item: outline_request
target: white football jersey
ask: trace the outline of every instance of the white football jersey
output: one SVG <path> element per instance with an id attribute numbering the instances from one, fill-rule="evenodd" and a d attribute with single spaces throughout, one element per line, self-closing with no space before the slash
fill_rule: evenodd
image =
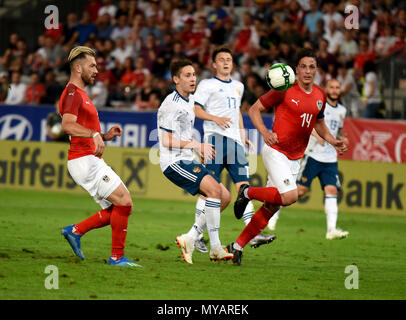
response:
<path id="1" fill-rule="evenodd" d="M 318 143 L 317 138 L 311 135 L 307 149 L 306 154 L 318 161 L 323 162 L 329 162 L 327 163 L 337 162 L 337 152 L 335 148 L 330 144 L 326 142 L 322 145 Z M 340 128 L 342 128 L 344 123 L 344 119 L 346 115 L 346 108 L 340 104 L 335 107 L 326 102 L 326 106 L 324 112 L 324 118 L 326 125 L 329 129 L 331 133 L 334 137 L 337 137 L 337 134 Z"/>
<path id="2" fill-rule="evenodd" d="M 243 145 L 241 138 L 241 134 L 239 124 L 241 101 L 244 90 L 244 85 L 240 82 L 236 80 L 224 81 L 214 77 L 214 78 L 202 80 L 198 85 L 194 97 L 195 103 L 201 106 L 207 113 L 221 117 L 227 117 L 231 119 L 232 123 L 229 128 L 223 129 L 218 126 L 214 121 L 205 120 L 203 124 L 204 134 L 205 137 L 213 133 L 228 137 Z"/>
<path id="3" fill-rule="evenodd" d="M 184 141 L 190 141 L 192 140 L 195 116 L 194 109 L 194 102 L 193 95 L 190 95 L 188 100 L 179 94 L 177 89 L 165 98 L 158 110 L 157 117 L 157 121 L 160 155 L 160 165 L 163 172 L 169 165 L 180 160 L 194 160 L 194 154 L 191 149 L 169 148 L 162 146 L 162 134 L 163 130 L 172 133 L 175 138 Z"/>

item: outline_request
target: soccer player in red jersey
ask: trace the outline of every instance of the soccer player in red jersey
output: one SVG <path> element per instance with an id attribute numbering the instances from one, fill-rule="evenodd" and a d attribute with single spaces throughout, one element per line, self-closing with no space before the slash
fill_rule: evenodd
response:
<path id="1" fill-rule="evenodd" d="M 252 217 L 250 222 L 236 240 L 227 247 L 228 251 L 234 254 L 233 262 L 241 266 L 242 250 L 249 241 L 263 230 L 274 213 L 282 206 L 289 206 L 298 200 L 298 194 L 296 180 L 300 167 L 300 160 L 303 156 L 313 128 L 317 131 L 318 135 L 335 147 L 338 152 L 343 153 L 347 148 L 347 140 L 335 138 L 330 132 L 324 121 L 324 111 L 326 99 L 325 91 L 313 83 L 317 68 L 316 54 L 310 49 L 300 49 L 296 57 L 296 68 L 297 80 L 291 88 L 282 92 L 271 90 L 260 97 L 252 106 L 249 111 L 249 115 L 254 125 L 263 137 L 265 143 L 262 152 L 264 164 L 268 173 L 267 187 L 251 187 L 247 185 L 241 185 L 234 207 L 234 211 L 237 218 L 241 218 L 246 206 L 251 199 L 255 199 L 264 202 L 258 211 Z M 263 121 L 261 113 L 271 108 L 275 108 L 275 117 L 272 131 L 268 130 Z"/>
<path id="2" fill-rule="evenodd" d="M 114 126 L 102 135 L 97 110 L 84 90 L 85 86 L 94 83 L 97 73 L 97 66 L 95 58 L 95 52 L 90 48 L 83 46 L 79 46 L 72 49 L 68 58 L 70 64 L 71 74 L 70 79 L 61 96 L 59 104 L 59 110 L 62 117 L 62 130 L 70 136 L 70 148 L 68 152 L 68 170 L 74 181 L 86 190 L 103 209 L 85 220 L 76 224 L 68 226 L 62 229 L 62 234 L 70 244 L 74 252 L 80 259 L 84 259 L 80 241 L 82 236 L 90 230 L 110 225 L 112 230 L 112 245 L 111 256 L 109 260 L 110 265 L 133 267 L 140 266 L 125 257 L 124 250 L 127 231 L 128 218 L 132 211 L 132 200 L 128 190 L 119 177 L 104 161 L 102 157 L 105 147 L 104 141 L 109 141 L 122 134 L 122 127 Z"/>

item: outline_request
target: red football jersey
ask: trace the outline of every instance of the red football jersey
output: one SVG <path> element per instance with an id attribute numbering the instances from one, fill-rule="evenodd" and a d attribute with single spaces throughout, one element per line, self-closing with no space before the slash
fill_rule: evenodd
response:
<path id="1" fill-rule="evenodd" d="M 87 95 L 85 91 L 70 83 L 69 83 L 62 93 L 59 103 L 59 111 L 62 116 L 66 113 L 72 114 L 77 116 L 77 123 L 89 129 L 99 132 L 101 131 L 99 118 L 97 110 Z M 70 146 L 68 153 L 68 160 L 70 160 L 84 156 L 90 155 L 94 155 L 95 149 L 93 138 L 87 138 L 71 137 Z"/>
<path id="2" fill-rule="evenodd" d="M 314 84 L 311 93 L 307 93 L 301 89 L 296 82 L 290 89 L 282 92 L 271 90 L 264 94 L 259 99 L 265 108 L 270 108 L 275 107 L 275 117 L 272 131 L 277 134 L 279 143 L 271 146 L 275 149 L 284 154 L 290 159 L 294 160 L 302 158 L 306 148 L 313 128 L 317 118 L 324 118 L 324 111 L 326 99 L 324 91 L 318 86 Z"/>

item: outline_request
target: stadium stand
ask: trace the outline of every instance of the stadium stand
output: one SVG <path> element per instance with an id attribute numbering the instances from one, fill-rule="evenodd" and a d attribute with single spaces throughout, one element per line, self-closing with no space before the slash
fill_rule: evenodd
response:
<path id="1" fill-rule="evenodd" d="M 293 63 L 294 54 L 299 47 L 312 47 L 318 52 L 320 69 L 316 81 L 322 87 L 330 77 L 341 77 L 347 85 L 343 99 L 358 101 L 353 106 L 347 105 L 350 117 L 362 117 L 367 104 L 365 79 L 374 79 L 379 90 L 380 107 L 374 118 L 406 118 L 406 99 L 404 93 L 406 85 L 406 3 L 398 0 L 389 1 L 291 0 L 199 0 L 145 1 L 127 0 L 49 1 L 1 0 L 0 8 L 0 104 L 9 103 L 11 99 L 8 85 L 19 87 L 20 93 L 25 90 L 23 98 L 17 103 L 42 104 L 54 104 L 68 79 L 67 54 L 74 45 L 86 45 L 97 50 L 99 70 L 98 82 L 88 90 L 99 108 L 139 110 L 155 110 L 171 87 L 168 67 L 171 60 L 182 57 L 188 57 L 196 63 L 199 80 L 211 76 L 210 56 L 214 46 L 227 45 L 234 51 L 236 63 L 233 77 L 243 81 L 246 87 L 242 111 L 247 110 L 252 102 L 267 89 L 263 75 L 268 66 L 276 62 Z M 56 29 L 46 29 L 43 24 L 48 14 L 43 11 L 49 4 L 58 8 L 59 23 Z M 346 8 L 350 3 L 358 8 L 358 29 L 346 28 L 346 20 L 351 13 L 346 13 Z M 347 71 L 340 74 L 340 66 Z M 371 61 L 377 68 L 371 68 Z"/>

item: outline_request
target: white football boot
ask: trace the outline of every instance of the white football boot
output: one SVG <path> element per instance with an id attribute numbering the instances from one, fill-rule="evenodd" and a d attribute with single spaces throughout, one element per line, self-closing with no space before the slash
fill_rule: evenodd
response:
<path id="1" fill-rule="evenodd" d="M 332 230 L 328 230 L 326 234 L 326 239 L 330 240 L 335 239 L 341 239 L 346 238 L 349 234 L 349 232 L 348 231 L 344 231 L 340 229 L 334 229 Z"/>
<path id="2" fill-rule="evenodd" d="M 189 264 L 193 264 L 192 257 L 192 256 L 194 249 L 194 240 L 188 237 L 184 234 L 183 234 L 175 238 L 176 239 L 177 245 L 181 248 L 182 254 L 183 259 Z"/>

